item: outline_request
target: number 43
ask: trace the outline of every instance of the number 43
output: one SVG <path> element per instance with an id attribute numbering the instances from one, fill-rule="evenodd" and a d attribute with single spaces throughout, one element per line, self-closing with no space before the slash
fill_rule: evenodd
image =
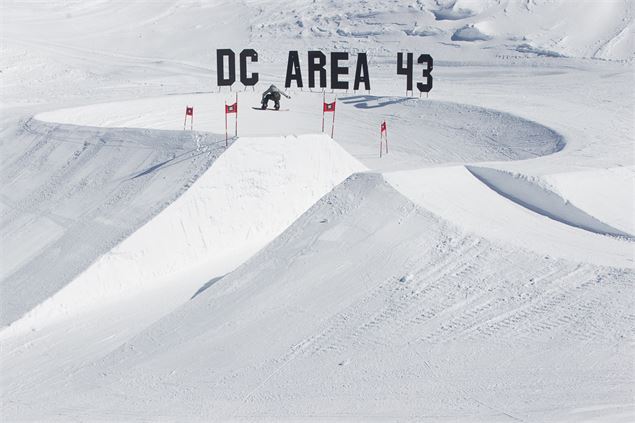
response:
<path id="1" fill-rule="evenodd" d="M 422 77 L 425 78 L 425 82 L 416 82 L 417 89 L 421 92 L 429 92 L 433 86 L 433 78 L 431 74 L 433 67 L 433 58 L 428 54 L 421 54 L 417 60 L 417 64 L 425 64 L 425 67 L 422 71 Z M 397 73 L 400 75 L 406 75 L 406 96 L 409 91 L 413 91 L 413 53 L 406 53 L 406 64 L 404 67 L 403 53 L 397 53 Z"/>

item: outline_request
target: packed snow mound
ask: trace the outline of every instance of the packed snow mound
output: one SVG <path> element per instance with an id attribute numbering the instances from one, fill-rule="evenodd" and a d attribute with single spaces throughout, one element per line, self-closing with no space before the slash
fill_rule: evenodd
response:
<path id="1" fill-rule="evenodd" d="M 467 25 L 462 27 L 455 31 L 451 38 L 452 41 L 465 41 L 469 42 L 476 41 L 485 41 L 491 39 L 491 36 L 484 33 L 476 26 L 472 25 Z"/>
<path id="2" fill-rule="evenodd" d="M 2 265 L 0 269 L 0 326 L 7 325 L 61 289 L 98 258 L 159 212 L 188 188 L 224 150 L 224 139 L 221 145 L 215 135 L 180 131 L 159 131 L 147 129 L 106 129 L 47 123 L 29 119 L 18 128 L 5 129 L 2 133 L 2 159 L 0 211 L 0 236 L 2 240 Z"/>
<path id="3" fill-rule="evenodd" d="M 432 415 L 488 422 L 498 418 L 537 421 L 557 415 L 557 420 L 577 421 L 599 415 L 608 418 L 626 413 L 633 397 L 629 379 L 614 377 L 630 370 L 629 349 L 615 349 L 613 342 L 629 328 L 633 297 L 616 293 L 629 287 L 632 272 L 550 258 L 462 233 L 458 228 L 411 202 L 377 174 L 364 173 L 351 176 L 307 211 L 282 234 L 242 266 L 110 354 L 70 376 L 72 380 L 27 412 L 34 418 L 62 412 L 64 416 L 88 420 L 104 415 L 113 420 L 140 415 L 147 419 L 207 420 L 316 419 L 351 420 L 351 407 L 365 411 L 362 420 L 389 416 L 398 419 Z M 595 365 L 580 373 L 589 359 Z M 17 405 L 9 404 L 9 417 Z"/>
<path id="4" fill-rule="evenodd" d="M 546 255 L 586 263 L 623 268 L 635 268 L 634 241 L 604 236 L 566 224 L 548 217 L 507 198 L 491 188 L 476 177 L 464 166 L 446 167 L 387 173 L 385 177 L 396 189 L 414 202 L 471 233 Z M 508 179 L 496 182 L 491 177 L 487 179 L 501 189 L 523 198 L 522 203 L 529 204 L 543 204 L 548 197 L 542 192 L 538 197 L 534 188 L 524 192 L 525 185 L 521 185 L 517 182 L 509 189 Z M 572 216 L 572 209 L 556 210 L 567 219 L 581 218 L 580 215 Z M 556 213 L 555 207 L 549 203 L 548 208 Z M 601 223 L 593 222 L 595 228 Z"/>
<path id="5" fill-rule="evenodd" d="M 174 288 L 170 284 L 178 284 L 181 288 L 164 299 L 165 309 L 188 299 L 209 280 L 228 273 L 278 235 L 317 200 L 351 174 L 366 169 L 326 135 L 304 135 L 273 138 L 240 138 L 180 197 L 121 243 L 105 254 L 67 286 L 12 326 L 14 331 L 29 330 L 52 324 L 57 320 L 127 300 L 142 293 Z"/>
<path id="6" fill-rule="evenodd" d="M 596 233 L 621 237 L 634 238 L 632 234 L 627 233 L 613 227 L 608 224 L 597 219 L 578 208 L 548 188 L 540 184 L 540 182 L 525 175 L 517 174 L 491 168 L 475 166 L 466 166 L 467 170 L 489 187 L 509 199 L 531 210 L 566 224 Z M 628 213 L 628 208 L 624 211 Z"/>
<path id="7" fill-rule="evenodd" d="M 415 98 L 378 96 L 359 94 L 338 97 L 334 134 L 334 139 L 368 168 L 386 170 L 419 168 L 434 163 L 459 163 L 501 160 L 519 160 L 551 154 L 564 148 L 565 142 L 560 134 L 540 124 L 508 113 L 469 105 Z M 114 102 L 56 110 L 38 114 L 38 119 L 92 126 L 119 127 L 144 127 L 158 129 L 182 129 L 185 105 L 194 106 L 194 129 L 221 133 L 225 132 L 224 104 L 234 102 L 236 93 L 204 94 L 178 95 L 128 101 Z M 242 92 L 238 94 L 239 110 L 238 136 L 280 136 L 288 134 L 309 134 L 321 131 L 322 107 L 322 93 L 293 92 L 291 100 L 283 99 L 283 107 L 291 110 L 281 112 L 254 110 L 248 106 L 260 104 L 260 93 Z M 380 159 L 377 142 L 379 125 L 383 120 L 388 124 L 390 154 Z M 333 116 L 326 114 L 325 131 L 330 134 Z M 228 122 L 230 136 L 235 132 L 234 117 L 230 114 Z"/>
<path id="8" fill-rule="evenodd" d="M 437 20 L 441 21 L 444 20 L 460 20 L 468 18 L 476 14 L 473 10 L 465 8 L 459 6 L 455 3 L 450 7 L 442 7 L 436 10 L 431 10 Z"/>

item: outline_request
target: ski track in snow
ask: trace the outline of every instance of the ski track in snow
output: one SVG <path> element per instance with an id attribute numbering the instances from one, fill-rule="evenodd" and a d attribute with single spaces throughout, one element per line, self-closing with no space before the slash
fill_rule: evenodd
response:
<path id="1" fill-rule="evenodd" d="M 566 2 L 433 2 L 289 1 L 284 12 L 271 1 L 177 2 L 129 2 L 114 8 L 108 2 L 51 4 L 3 3 L 2 74 L 0 233 L 2 241 L 0 324 L 0 359 L 2 419 L 53 421 L 329 421 L 633 421 L 634 264 L 632 94 L 632 5 L 627 1 L 588 4 L 588 10 Z M 280 84 L 280 51 L 314 49 L 368 51 L 374 78 L 372 94 L 340 93 L 334 141 L 317 135 L 322 94 L 291 90 L 290 112 L 261 114 L 246 107 L 259 102 L 259 93 L 240 92 L 240 138 L 225 151 L 223 104 L 236 93 L 212 93 L 215 46 L 242 48 L 248 45 L 261 53 L 261 79 Z M 395 98 L 394 51 L 422 49 L 435 57 L 435 88 L 430 99 Z M 378 124 L 388 120 L 391 153 L 378 159 Z M 195 132 L 182 131 L 184 105 L 195 105 Z M 450 40 L 460 28 L 471 28 L 481 39 Z M 213 48 L 201 48 L 203 33 L 214 30 Z M 599 57 L 617 62 L 585 61 L 566 57 Z"/>

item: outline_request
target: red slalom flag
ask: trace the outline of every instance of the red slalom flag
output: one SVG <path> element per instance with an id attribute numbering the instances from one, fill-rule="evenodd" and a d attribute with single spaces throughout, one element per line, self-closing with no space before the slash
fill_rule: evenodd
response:
<path id="1" fill-rule="evenodd" d="M 323 105 L 323 111 L 326 112 L 334 112 L 335 110 L 336 105 L 336 101 L 329 103 L 324 102 Z"/>
<path id="2" fill-rule="evenodd" d="M 225 118 L 226 140 L 226 148 L 228 145 L 228 120 L 227 115 L 230 114 L 235 114 L 235 137 L 237 137 L 238 115 L 238 93 L 236 93 L 236 98 L 234 103 L 229 105 L 225 102 Z"/>
<path id="3" fill-rule="evenodd" d="M 388 151 L 388 141 L 387 126 L 386 121 L 383 121 L 380 125 L 380 154 L 379 156 L 381 159 L 382 155 L 382 145 L 385 141 L 385 152 L 387 155 Z"/>
<path id="4" fill-rule="evenodd" d="M 189 116 L 191 120 L 191 128 L 189 129 L 193 130 L 193 110 L 194 110 L 193 106 L 186 106 L 186 108 L 184 120 L 184 131 L 186 127 L 187 117 Z"/>
<path id="5" fill-rule="evenodd" d="M 334 130 L 335 112 L 337 97 L 336 97 L 334 101 L 328 104 L 325 100 L 325 95 L 323 92 L 323 104 L 322 125 L 322 132 L 324 132 L 324 122 L 325 112 L 332 112 L 332 117 L 331 138 L 333 138 Z"/>
<path id="6" fill-rule="evenodd" d="M 227 105 L 225 105 L 225 108 L 226 114 L 236 113 L 237 115 L 238 107 L 237 102 L 233 103 L 235 104 Z"/>

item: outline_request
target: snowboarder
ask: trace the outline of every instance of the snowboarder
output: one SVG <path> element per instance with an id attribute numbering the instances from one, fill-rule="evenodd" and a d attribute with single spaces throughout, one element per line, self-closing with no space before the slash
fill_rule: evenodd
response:
<path id="1" fill-rule="evenodd" d="M 272 84 L 262 95 L 262 104 L 261 109 L 267 109 L 269 100 L 274 100 L 274 106 L 275 110 L 280 110 L 280 99 L 282 95 L 289 99 L 292 97 L 279 90 L 276 86 Z"/>

